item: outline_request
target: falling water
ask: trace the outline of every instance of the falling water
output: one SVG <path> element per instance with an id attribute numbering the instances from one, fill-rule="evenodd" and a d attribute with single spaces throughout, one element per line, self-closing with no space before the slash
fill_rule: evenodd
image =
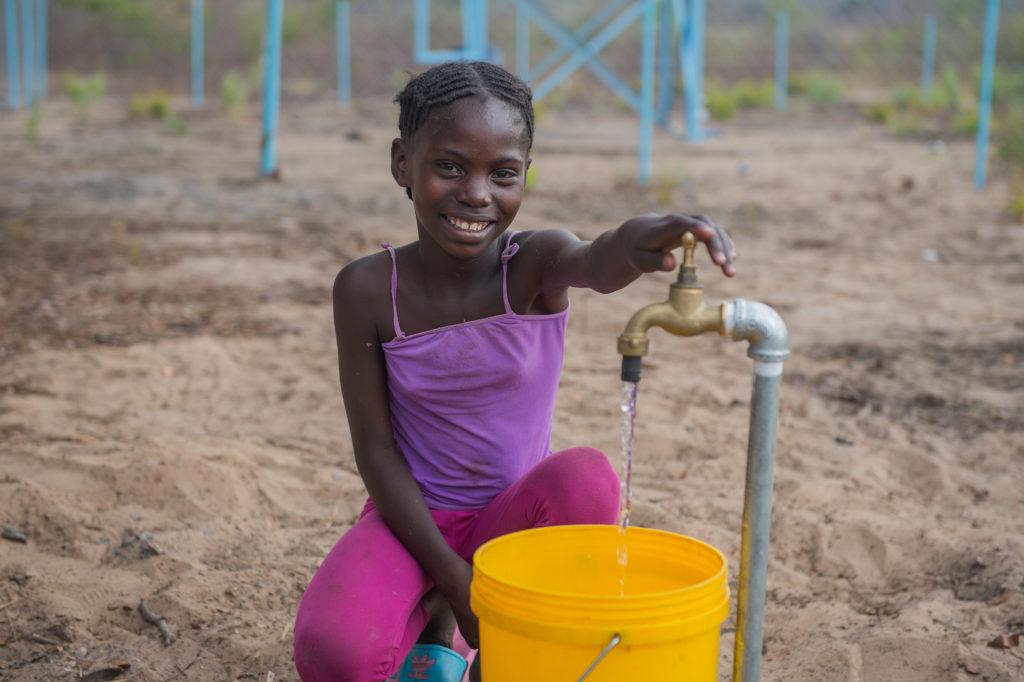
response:
<path id="1" fill-rule="evenodd" d="M 619 578 L 620 596 L 624 596 L 626 568 L 628 561 L 628 550 L 626 542 L 626 534 L 629 523 L 632 504 L 631 478 L 632 458 L 636 413 L 637 382 L 623 382 L 622 398 L 620 408 L 622 413 L 621 436 L 622 470 L 620 504 L 620 515 L 619 534 L 617 546 L 617 558 L 620 569 Z"/>

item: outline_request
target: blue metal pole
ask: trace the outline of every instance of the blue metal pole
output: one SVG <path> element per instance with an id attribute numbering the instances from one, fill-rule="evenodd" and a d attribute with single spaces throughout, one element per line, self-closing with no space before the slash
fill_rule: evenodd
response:
<path id="1" fill-rule="evenodd" d="M 986 10 L 981 89 L 979 101 L 979 113 L 977 134 L 974 179 L 975 184 L 978 189 L 983 189 L 985 185 L 986 173 L 987 150 L 988 146 L 994 71 L 999 18 L 999 0 L 988 0 Z"/>
<path id="2" fill-rule="evenodd" d="M 348 105 L 351 100 L 351 60 L 350 37 L 350 0 L 336 0 L 336 34 L 339 102 L 343 105 Z"/>
<path id="3" fill-rule="evenodd" d="M 204 104 L 204 0 L 192 0 L 191 27 L 191 60 L 192 82 L 192 106 L 200 109 Z"/>
<path id="4" fill-rule="evenodd" d="M 530 32 L 531 28 L 529 16 L 521 3 L 516 3 L 516 72 L 519 77 L 525 81 L 530 80 L 530 58 L 529 54 L 530 44 Z"/>
<path id="5" fill-rule="evenodd" d="M 36 95 L 34 83 L 34 25 L 32 7 L 32 0 L 22 0 L 21 5 L 22 33 L 22 66 L 25 106 L 32 106 L 36 100 Z"/>
<path id="6" fill-rule="evenodd" d="M 492 56 L 490 51 L 489 34 L 488 28 L 489 24 L 489 11 L 488 0 L 476 0 L 477 4 L 475 15 L 476 23 L 476 30 L 479 54 L 478 59 L 487 60 L 491 60 Z"/>
<path id="7" fill-rule="evenodd" d="M 643 0 L 642 48 L 641 61 L 641 102 L 638 156 L 638 185 L 645 186 L 650 182 L 652 167 L 652 151 L 654 120 L 655 47 L 657 15 L 657 0 Z"/>
<path id="8" fill-rule="evenodd" d="M 36 80 L 38 97 L 43 100 L 47 93 L 48 50 L 47 43 L 47 0 L 36 0 L 36 22 L 37 26 L 36 59 L 35 63 L 37 75 Z"/>
<path id="9" fill-rule="evenodd" d="M 930 95 L 934 79 L 935 59 L 937 36 L 937 22 L 935 14 L 928 14 L 925 19 L 923 42 L 921 88 L 924 96 Z"/>
<path id="10" fill-rule="evenodd" d="M 429 29 L 430 7 L 430 0 L 415 0 L 414 13 L 414 59 L 416 63 L 420 64 L 424 63 L 427 59 L 426 55 L 429 50 Z"/>
<path id="11" fill-rule="evenodd" d="M 277 135 L 280 101 L 280 86 L 283 0 L 267 0 L 267 13 L 265 33 L 264 56 L 265 68 L 264 75 L 263 128 L 261 158 L 261 175 L 266 176 L 273 176 L 278 173 L 277 144 Z"/>
<path id="12" fill-rule="evenodd" d="M 782 112 L 786 110 L 787 102 L 788 75 L 789 37 L 789 12 L 784 10 L 776 13 L 775 78 L 774 101 L 776 110 Z"/>
<path id="13" fill-rule="evenodd" d="M 662 127 L 667 126 L 675 97 L 675 85 L 672 53 L 675 33 L 671 15 L 672 8 L 668 0 L 661 0 L 658 21 L 657 56 L 657 85 L 658 89 L 656 123 Z"/>
<path id="14" fill-rule="evenodd" d="M 684 82 L 685 108 L 688 140 L 698 141 L 704 138 L 703 126 L 701 118 L 703 107 L 703 88 L 702 67 L 704 8 L 704 0 L 688 0 L 686 23 L 684 34 Z"/>
<path id="15" fill-rule="evenodd" d="M 17 23 L 16 0 L 4 0 L 7 73 L 7 110 L 15 110 L 21 107 L 20 88 L 19 57 Z"/>
<path id="16" fill-rule="evenodd" d="M 476 23 L 474 14 L 476 6 L 475 0 L 461 0 L 460 6 L 461 12 L 462 42 L 461 49 L 465 52 L 474 52 L 476 45 L 476 36 L 475 31 Z"/>

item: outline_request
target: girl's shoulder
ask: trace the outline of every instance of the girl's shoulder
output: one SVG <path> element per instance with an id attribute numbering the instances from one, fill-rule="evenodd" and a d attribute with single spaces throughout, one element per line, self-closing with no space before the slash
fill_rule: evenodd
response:
<path id="1" fill-rule="evenodd" d="M 382 288 L 386 293 L 390 280 L 390 273 L 392 266 L 391 258 L 387 251 L 383 250 L 358 258 L 341 267 L 335 278 L 334 291 L 336 295 L 340 293 L 348 295 L 368 295 Z"/>

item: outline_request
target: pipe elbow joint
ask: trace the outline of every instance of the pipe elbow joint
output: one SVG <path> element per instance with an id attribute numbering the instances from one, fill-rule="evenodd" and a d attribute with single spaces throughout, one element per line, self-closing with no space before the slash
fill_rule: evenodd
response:
<path id="1" fill-rule="evenodd" d="M 745 340 L 749 342 L 747 355 L 755 360 L 766 362 L 784 362 L 789 356 L 787 327 L 781 317 L 774 309 L 760 302 L 737 299 L 729 305 L 729 311 L 726 317 L 726 334 L 736 341 Z"/>

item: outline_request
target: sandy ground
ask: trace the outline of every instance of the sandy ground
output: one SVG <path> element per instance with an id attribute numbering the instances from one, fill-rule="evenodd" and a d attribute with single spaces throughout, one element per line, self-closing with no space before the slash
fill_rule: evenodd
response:
<path id="1" fill-rule="evenodd" d="M 21 529 L 28 543 L 0 540 L 0 680 L 65 680 L 124 661 L 132 680 L 292 680 L 291 629 L 296 603 L 322 556 L 353 521 L 364 499 L 338 390 L 329 291 L 336 269 L 386 240 L 401 243 L 414 236 L 407 201 L 387 173 L 386 156 L 395 116 L 384 102 L 341 114 L 330 102 L 291 107 L 283 112 L 282 181 L 256 182 L 258 131 L 253 117 L 234 125 L 215 114 L 190 115 L 188 136 L 168 137 L 157 123 L 128 121 L 117 107 L 98 108 L 86 124 L 57 101 L 45 110 L 38 145 L 25 140 L 25 116 L 0 116 L 0 519 Z M 891 139 L 855 120 L 794 115 L 783 125 L 769 117 L 731 125 L 720 138 L 695 147 L 659 136 L 654 184 L 646 193 L 632 187 L 634 121 L 543 119 L 535 155 L 539 183 L 527 199 L 517 227 L 565 227 L 589 238 L 639 212 L 672 210 L 709 213 L 732 232 L 741 255 L 739 277 L 728 282 L 700 260 L 709 301 L 745 297 L 773 304 L 789 324 L 792 346 L 782 393 L 764 670 L 765 680 L 853 682 L 1024 679 L 1024 647 L 997 649 L 987 642 L 1024 629 L 1024 228 L 1001 215 L 1008 188 L 998 176 L 983 194 L 970 187 L 971 146 Z M 635 522 L 693 535 L 720 547 L 737 566 L 750 378 L 746 347 L 714 337 L 681 340 L 656 332 L 639 396 Z M 614 339 L 635 307 L 663 298 L 669 277 L 650 276 L 616 295 L 574 294 L 554 447 L 590 443 L 617 457 L 619 387 Z M 166 618 L 177 640 L 167 649 L 136 609 L 141 598 Z M 721 677 L 728 678 L 733 624 L 723 629 Z"/>

